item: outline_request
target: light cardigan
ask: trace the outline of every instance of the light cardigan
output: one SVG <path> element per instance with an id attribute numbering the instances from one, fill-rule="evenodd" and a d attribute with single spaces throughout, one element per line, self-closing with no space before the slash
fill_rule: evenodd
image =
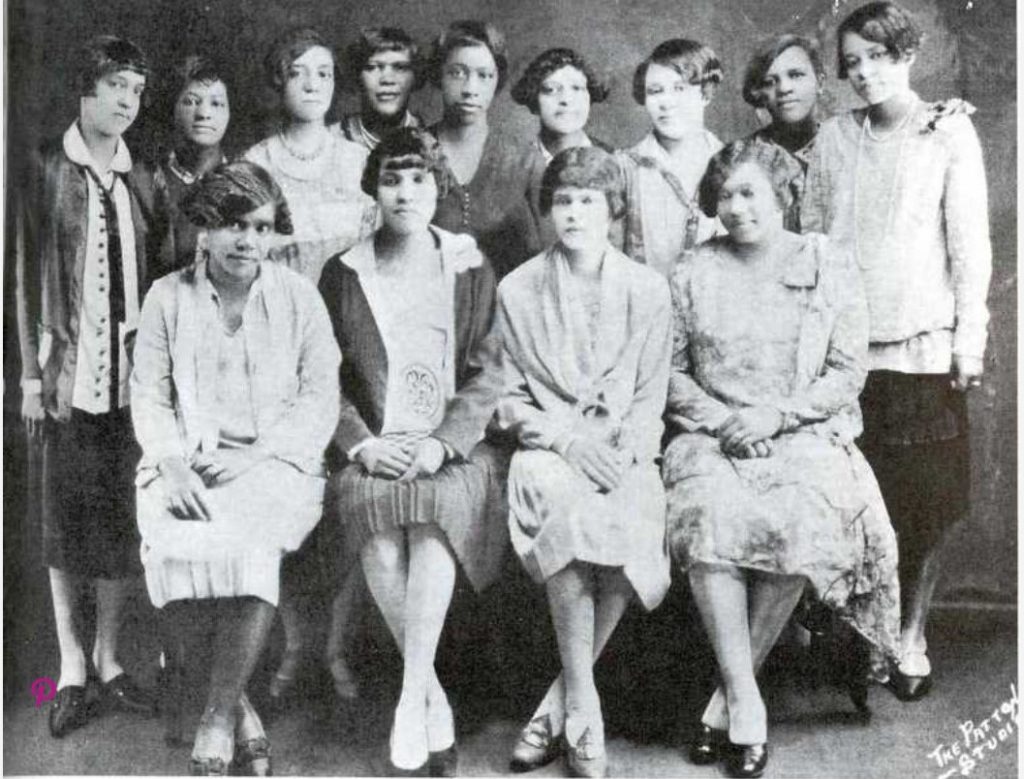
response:
<path id="1" fill-rule="evenodd" d="M 823 123 L 813 150 L 801 212 L 801 228 L 806 232 L 823 232 L 854 251 L 862 274 L 870 312 L 870 367 L 912 373 L 943 373 L 950 369 L 952 354 L 983 358 L 989 316 L 986 301 L 991 269 L 986 180 L 979 141 L 968 114 L 972 109 L 964 102 L 926 103 L 916 98 L 907 126 L 877 142 L 866 135 L 862 111 L 837 116 Z M 900 144 L 898 168 L 890 172 L 891 194 L 888 202 L 857 202 L 858 156 L 870 154 L 869 145 Z M 867 251 L 857 233 L 857 208 L 881 209 L 885 243 L 875 252 Z"/>
<path id="2" fill-rule="evenodd" d="M 270 261 L 262 261 L 243 313 L 248 361 L 257 434 L 257 446 L 313 475 L 323 474 L 323 456 L 338 417 L 338 369 L 340 357 L 324 304 L 312 283 L 291 270 Z M 158 461 L 169 456 L 191 459 L 197 452 L 216 450 L 220 437 L 216 392 L 218 332 L 221 326 L 214 289 L 207 276 L 206 263 L 202 261 L 156 281 L 144 301 L 134 355 L 135 364 L 131 379 L 132 415 L 136 437 L 143 451 L 137 483 L 141 486 L 155 478 Z"/>
<path id="3" fill-rule="evenodd" d="M 609 245 L 606 250 L 600 281 L 600 310 L 596 348 L 592 350 L 585 310 L 573 297 L 568 262 L 557 245 L 513 270 L 499 286 L 499 314 L 504 345 L 505 394 L 498 406 L 498 426 L 515 434 L 522 449 L 548 449 L 563 455 L 577 435 L 592 432 L 595 418 L 604 420 L 621 450 L 632 453 L 637 463 L 653 463 L 659 454 L 671 359 L 671 303 L 668 285 L 658 273 L 635 262 Z"/>

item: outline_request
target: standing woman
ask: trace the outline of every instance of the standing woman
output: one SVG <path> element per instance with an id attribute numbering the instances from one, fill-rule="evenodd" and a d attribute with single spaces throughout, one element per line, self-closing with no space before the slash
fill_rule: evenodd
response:
<path id="1" fill-rule="evenodd" d="M 558 242 L 511 273 L 502 283 L 499 292 L 507 391 L 498 409 L 498 424 L 515 435 L 520 448 L 513 457 L 509 475 L 509 525 L 514 548 L 532 579 L 545 585 L 556 634 L 562 670 L 514 746 L 512 770 L 527 771 L 553 760 L 567 744 L 567 769 L 572 776 L 606 776 L 603 712 L 591 669 L 635 594 L 647 610 L 658 606 L 670 584 L 665 543 L 665 498 L 656 460 L 659 455 L 671 346 L 671 312 L 667 283 L 655 273 L 638 265 L 608 244 L 608 230 L 623 208 L 621 174 L 613 156 L 598 148 L 571 148 L 557 154 L 544 175 L 539 204 L 555 225 Z"/>
<path id="2" fill-rule="evenodd" d="M 359 190 L 359 178 L 367 156 L 366 147 L 346 139 L 337 126 L 329 127 L 324 121 L 333 104 L 337 68 L 333 50 L 315 30 L 303 28 L 287 32 L 274 43 L 264 62 L 270 84 L 280 96 L 283 112 L 280 129 L 248 150 L 243 157 L 262 166 L 278 181 L 290 205 L 294 224 L 294 234 L 279 238 L 273 253 L 275 258 L 298 271 L 316 283 L 326 259 L 339 251 L 344 251 L 373 231 L 376 215 L 372 202 Z"/>
<path id="3" fill-rule="evenodd" d="M 345 536 L 341 551 L 331 556 L 343 567 L 358 551 L 368 586 L 404 658 L 402 692 L 395 710 L 390 739 L 390 761 L 397 769 L 414 770 L 428 765 L 432 775 L 453 776 L 457 757 L 452 709 L 434 670 L 435 655 L 455 583 L 457 562 L 478 592 L 494 580 L 499 571 L 507 540 L 503 491 L 508 456 L 482 439 L 500 394 L 499 342 L 495 320 L 494 273 L 470 236 L 452 234 L 430 225 L 446 171 L 437 141 L 423 130 L 407 128 L 390 133 L 372 153 L 362 179 L 364 191 L 375 194 L 384 223 L 375 235 L 327 263 L 320 285 L 342 353 L 341 383 L 342 409 L 333 444 L 348 464 L 333 476 L 326 522 L 342 525 Z"/>
<path id="4" fill-rule="evenodd" d="M 311 282 L 267 258 L 272 235 L 292 229 L 282 192 L 267 172 L 252 163 L 241 161 L 219 166 L 205 176 L 181 206 L 199 229 L 200 260 L 155 283 L 143 306 L 132 372 L 133 422 L 143 453 L 137 480 L 138 517 L 147 587 L 154 606 L 167 609 L 179 636 L 204 613 L 212 620 L 216 644 L 207 703 L 196 735 L 189 772 L 223 776 L 228 765 L 245 773 L 270 775 L 270 745 L 245 690 L 273 622 L 283 553 L 296 549 L 321 517 L 324 485 L 323 455 L 331 433 L 322 420 L 336 418 L 338 407 L 338 352 L 322 300 Z"/>
<path id="5" fill-rule="evenodd" d="M 449 185 L 439 200 L 433 223 L 447 231 L 471 234 L 492 264 L 499 279 L 537 250 L 538 245 L 526 200 L 529 150 L 517 139 L 499 133 L 489 125 L 488 114 L 493 100 L 507 79 L 508 63 L 504 36 L 491 24 L 473 20 L 453 22 L 435 43 L 430 65 L 430 78 L 442 92 L 443 118 L 431 130 L 439 141 L 448 166 Z"/>
<path id="6" fill-rule="evenodd" d="M 392 27 L 362 29 L 358 39 L 349 46 L 347 52 L 348 71 L 357 78 L 360 94 L 360 112 L 346 115 L 339 125 L 348 140 L 361 144 L 369 151 L 373 150 L 386 132 L 402 127 L 420 127 L 422 121 L 407 108 L 413 92 L 422 86 L 422 65 L 417 44 L 403 29 Z"/>
<path id="7" fill-rule="evenodd" d="M 795 198 L 786 215 L 786 228 L 799 232 L 799 209 L 809 158 L 819 126 L 818 107 L 825 76 L 817 43 L 803 35 L 785 34 L 769 41 L 754 54 L 746 70 L 743 86 L 743 99 L 756 109 L 763 109 L 770 117 L 770 123 L 753 133 L 751 138 L 778 145 L 793 156 L 800 164 L 803 173 L 793 183 Z"/>
<path id="8" fill-rule="evenodd" d="M 838 30 L 838 71 L 867 105 L 823 123 L 812 156 L 802 214 L 804 230 L 820 230 L 853 249 L 864 280 L 870 313 L 869 375 L 861 400 L 864 416 L 863 448 L 878 478 L 899 539 L 904 621 L 901 660 L 889 684 L 902 701 L 926 696 L 931 684 L 925 627 L 945 544 L 955 523 L 966 516 L 969 484 L 969 453 L 966 391 L 981 384 L 988 318 L 986 300 L 991 271 L 986 179 L 979 140 L 969 116 L 974 108 L 958 98 L 929 104 L 910 88 L 910 72 L 923 38 L 913 15 L 893 2 L 874 2 L 857 9 L 843 21 Z"/>
<path id="9" fill-rule="evenodd" d="M 718 223 L 702 213 L 697 202 L 697 188 L 709 158 L 723 146 L 718 138 L 704 127 L 704 112 L 724 75 L 716 54 L 706 45 L 688 39 L 671 39 L 660 44 L 636 69 L 633 82 L 633 99 L 647 110 L 652 122 L 652 131 L 635 146 L 619 155 L 625 176 L 627 208 L 625 217 L 623 251 L 634 260 L 647 264 L 669 279 L 679 256 L 718 232 Z"/>
<path id="10" fill-rule="evenodd" d="M 226 159 L 221 144 L 229 124 L 230 112 L 227 86 L 220 66 L 205 56 L 192 55 L 184 58 L 171 72 L 168 85 L 169 111 L 173 115 L 174 133 L 172 147 L 161 164 L 170 195 L 173 212 L 171 220 L 169 258 L 172 265 L 165 270 L 174 270 L 190 264 L 196 259 L 196 240 L 199 229 L 181 211 L 179 204 L 203 175 Z"/>
<path id="11" fill-rule="evenodd" d="M 274 43 L 264 62 L 267 76 L 281 99 L 284 114 L 280 130 L 249 149 L 243 157 L 264 167 L 280 185 L 290 206 L 294 230 L 290 235 L 276 237 L 270 255 L 317 284 L 327 258 L 340 251 L 344 251 L 372 232 L 377 214 L 372 201 L 362 193 L 359 182 L 368 152 L 362 145 L 345 139 L 337 126 L 329 127 L 324 123 L 334 97 L 336 69 L 334 52 L 315 30 L 303 28 L 288 31 Z M 293 689 L 306 656 L 309 627 L 304 624 L 299 602 L 316 591 L 319 566 L 309 545 L 285 561 L 280 613 L 285 632 L 285 648 L 281 663 L 270 685 L 271 698 L 279 702 Z M 340 650 L 340 639 L 335 635 L 329 648 L 334 652 L 327 660 L 340 693 L 349 698 L 354 692 L 352 679 Z"/>
<path id="12" fill-rule="evenodd" d="M 540 119 L 540 131 L 532 146 L 527 196 L 531 214 L 542 246 L 550 246 L 557 238 L 549 219 L 540 213 L 539 197 L 544 172 L 554 156 L 564 149 L 596 145 L 608 151 L 612 151 L 606 144 L 592 140 L 585 130 L 592 104 L 603 102 L 609 94 L 609 88 L 598 79 L 579 54 L 568 48 L 555 48 L 545 51 L 533 60 L 511 91 L 512 100 L 528 109 Z"/>

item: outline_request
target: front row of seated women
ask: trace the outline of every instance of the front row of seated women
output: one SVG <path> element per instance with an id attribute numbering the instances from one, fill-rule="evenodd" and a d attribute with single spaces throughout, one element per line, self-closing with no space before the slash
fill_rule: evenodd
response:
<path id="1" fill-rule="evenodd" d="M 359 559 L 371 592 L 404 658 L 402 687 L 392 720 L 388 750 L 392 769 L 454 776 L 457 757 L 452 709 L 433 667 L 459 564 L 476 590 L 495 581 L 508 538 L 529 575 L 546 589 L 562 667 L 513 749 L 513 770 L 530 770 L 563 754 L 571 775 L 606 775 L 602 706 L 591 669 L 632 599 L 652 610 L 668 592 L 671 560 L 687 574 L 721 672 L 721 683 L 704 714 L 697 760 L 724 759 L 733 776 L 759 776 L 767 759 L 766 711 L 754 677 L 807 584 L 884 655 L 897 653 L 899 622 L 895 540 L 872 473 L 855 447 L 867 338 L 865 301 L 851 260 L 820 235 L 799 236 L 782 229 L 794 164 L 775 146 L 739 140 L 715 156 L 700 186 L 701 207 L 729 230 L 682 261 L 671 282 L 611 247 L 608 230 L 623 211 L 623 176 L 614 158 L 598 147 L 570 148 L 553 157 L 537 198 L 557 237 L 550 247 L 509 274 L 500 286 L 473 239 L 430 226 L 438 198 L 448 185 L 438 142 L 424 131 L 407 127 L 385 137 L 370 156 L 361 185 L 380 207 L 382 225 L 373 236 L 326 262 L 318 294 L 307 280 L 267 258 L 271 233 L 290 230 L 287 206 L 274 181 L 250 161 L 224 164 L 200 181 L 185 210 L 201 231 L 202 260 L 156 283 L 145 302 L 135 356 L 133 414 L 144 456 L 137 493 L 147 586 L 157 606 L 209 599 L 221 613 L 208 705 L 194 744 L 192 769 L 201 773 L 269 770 L 269 742 L 244 692 L 277 604 L 280 559 L 300 544 L 322 514 L 335 563 L 345 571 Z M 664 417 L 674 433 L 659 471 Z M 325 482 L 322 456 L 331 434 L 332 475 Z"/>

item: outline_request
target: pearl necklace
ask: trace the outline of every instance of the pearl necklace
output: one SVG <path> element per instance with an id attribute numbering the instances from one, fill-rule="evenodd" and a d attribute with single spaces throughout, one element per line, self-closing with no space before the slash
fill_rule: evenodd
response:
<path id="1" fill-rule="evenodd" d="M 854 251 L 856 260 L 860 266 L 860 243 L 859 216 L 860 212 L 858 175 L 861 171 L 861 160 L 865 139 L 869 137 L 876 142 L 885 142 L 897 135 L 901 135 L 892 178 L 892 182 L 886 206 L 886 225 L 878 245 L 885 245 L 891 232 L 895 217 L 895 198 L 899 189 L 906 143 L 909 135 L 907 131 L 910 120 L 915 111 L 915 106 L 911 106 L 897 127 L 882 137 L 875 135 L 870 129 L 870 116 L 866 113 L 858 141 L 854 167 L 853 197 L 854 223 Z"/>
<path id="2" fill-rule="evenodd" d="M 328 134 L 325 128 L 319 146 L 313 152 L 307 153 L 303 153 L 296 150 L 291 146 L 283 131 L 278 131 L 278 136 L 285 151 L 294 158 L 302 162 L 310 162 L 315 160 L 322 156 L 327 146 Z"/>

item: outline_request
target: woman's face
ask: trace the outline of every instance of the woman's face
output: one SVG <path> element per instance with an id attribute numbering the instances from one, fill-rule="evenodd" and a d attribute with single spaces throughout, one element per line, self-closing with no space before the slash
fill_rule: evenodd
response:
<path id="1" fill-rule="evenodd" d="M 236 283 L 251 283 L 257 276 L 260 263 L 267 255 L 274 230 L 275 204 L 268 202 L 231 223 L 222 227 L 207 230 L 205 241 L 210 271 L 215 278 Z"/>
<path id="2" fill-rule="evenodd" d="M 655 130 L 660 136 L 673 140 L 678 140 L 690 133 L 704 128 L 704 110 L 707 104 L 701 85 L 692 83 L 674 68 L 652 63 L 647 69 L 645 80 L 645 107 L 651 118 Z"/>
<path id="3" fill-rule="evenodd" d="M 882 43 L 867 40 L 853 32 L 846 32 L 841 41 L 841 51 L 851 86 L 859 97 L 870 105 L 877 105 L 895 97 L 901 96 L 910 90 L 909 79 L 910 68 L 913 62 L 913 56 L 896 60 Z"/>
<path id="4" fill-rule="evenodd" d="M 760 244 L 771 238 L 782 226 L 782 211 L 767 173 L 756 163 L 748 162 L 738 166 L 720 188 L 717 203 L 718 216 L 734 241 L 740 244 Z"/>
<path id="5" fill-rule="evenodd" d="M 285 110 L 291 119 L 300 122 L 311 122 L 322 121 L 332 103 L 335 82 L 334 75 L 334 58 L 329 50 L 320 46 L 313 46 L 293 61 L 288 69 L 283 87 L 283 101 Z"/>
<path id="6" fill-rule="evenodd" d="M 574 66 L 566 65 L 548 75 L 542 82 L 539 89 L 537 100 L 539 118 L 544 128 L 558 135 L 567 136 L 582 130 L 588 121 L 591 103 L 586 75 Z"/>
<path id="7" fill-rule="evenodd" d="M 415 81 L 410 52 L 406 49 L 397 51 L 379 51 L 369 57 L 360 73 L 360 83 L 364 100 L 364 106 L 377 115 L 390 118 L 404 114 L 412 92 Z"/>
<path id="8" fill-rule="evenodd" d="M 442 69 L 441 87 L 443 103 L 447 114 L 460 124 L 472 124 L 484 118 L 497 91 L 498 79 L 498 68 L 490 49 L 482 45 L 456 47 L 450 51 Z"/>
<path id="9" fill-rule="evenodd" d="M 553 193 L 550 215 L 558 238 L 564 248 L 572 252 L 603 249 L 608 240 L 608 234 L 611 223 L 611 216 L 607 198 L 604 190 L 569 186 L 557 187 Z"/>
<path id="10" fill-rule="evenodd" d="M 138 114 L 142 96 L 146 86 L 146 77 L 128 69 L 103 74 L 95 83 L 93 95 L 80 97 L 80 119 L 87 128 L 104 136 L 114 138 L 119 137 L 131 126 Z"/>
<path id="11" fill-rule="evenodd" d="M 226 86 L 221 80 L 210 82 L 192 81 L 181 91 L 175 104 L 174 115 L 176 128 L 185 140 L 199 147 L 212 147 L 220 143 L 227 129 L 230 117 L 230 111 Z"/>
<path id="12" fill-rule="evenodd" d="M 382 162 L 377 189 L 377 201 L 381 210 L 383 224 L 391 231 L 400 235 L 409 235 L 427 229 L 436 210 L 438 189 L 435 177 L 419 158 L 385 158 Z M 412 163 L 412 167 L 389 167 L 393 162 Z"/>
<path id="13" fill-rule="evenodd" d="M 807 53 L 801 46 L 793 45 L 778 55 L 765 73 L 761 84 L 757 90 L 763 101 L 763 105 L 771 115 L 773 123 L 785 125 L 799 123 L 812 114 L 817 102 L 820 85 L 812 63 Z"/>

